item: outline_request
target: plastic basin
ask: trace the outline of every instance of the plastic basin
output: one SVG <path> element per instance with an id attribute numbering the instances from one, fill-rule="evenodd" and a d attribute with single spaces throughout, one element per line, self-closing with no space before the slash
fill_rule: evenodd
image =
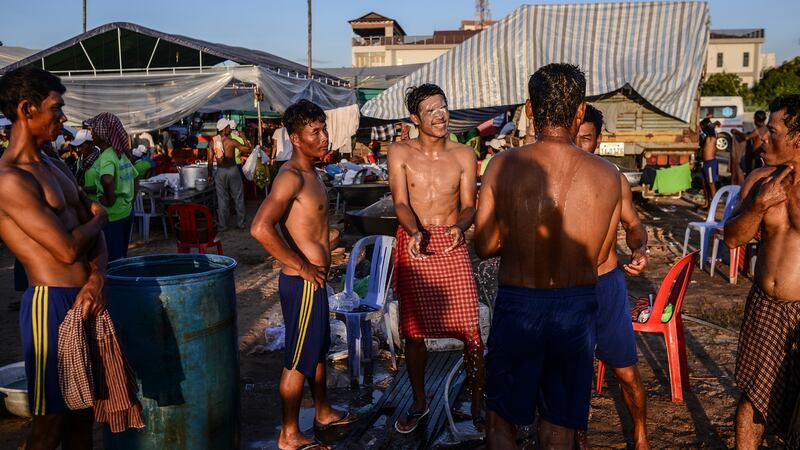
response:
<path id="1" fill-rule="evenodd" d="M 21 417 L 31 417 L 28 401 L 28 394 L 24 361 L 15 363 L 0 367 L 0 393 L 2 393 L 6 409 L 12 414 Z"/>

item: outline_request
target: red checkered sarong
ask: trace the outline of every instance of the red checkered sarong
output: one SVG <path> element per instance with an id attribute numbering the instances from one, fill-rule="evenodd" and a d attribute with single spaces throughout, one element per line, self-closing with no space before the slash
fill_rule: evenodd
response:
<path id="1" fill-rule="evenodd" d="M 764 419 L 768 433 L 785 435 L 800 391 L 800 301 L 783 301 L 767 295 L 758 285 L 754 283 L 748 296 L 741 328 L 736 366 L 736 383 Z"/>
<path id="2" fill-rule="evenodd" d="M 447 253 L 443 253 L 452 243 L 452 238 L 445 233 L 450 226 L 431 226 L 422 229 L 423 237 L 421 251 L 425 259 L 413 259 L 408 253 L 408 245 L 411 238 L 402 227 L 398 227 L 396 238 L 395 265 L 395 291 L 399 298 L 401 331 L 405 337 L 416 338 L 456 338 L 462 340 L 470 348 L 479 344 L 478 305 L 476 285 L 466 245 L 464 243 Z"/>

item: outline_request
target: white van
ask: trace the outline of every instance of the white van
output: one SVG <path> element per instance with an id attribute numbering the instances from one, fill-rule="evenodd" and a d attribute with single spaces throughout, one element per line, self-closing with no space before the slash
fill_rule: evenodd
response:
<path id="1" fill-rule="evenodd" d="M 715 97 L 701 97 L 700 106 L 700 119 L 709 117 L 712 122 L 720 121 L 722 127 L 717 130 L 717 140 L 716 146 L 718 151 L 728 151 L 733 143 L 731 129 L 737 129 L 743 132 L 744 114 L 744 109 L 742 97 L 736 96 L 717 96 Z"/>

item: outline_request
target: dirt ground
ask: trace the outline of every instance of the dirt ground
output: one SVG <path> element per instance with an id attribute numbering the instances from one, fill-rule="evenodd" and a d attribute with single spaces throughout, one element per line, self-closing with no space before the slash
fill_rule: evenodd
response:
<path id="1" fill-rule="evenodd" d="M 732 448 L 734 435 L 733 418 L 738 391 L 735 386 L 734 373 L 738 333 L 745 297 L 752 281 L 741 275 L 737 285 L 728 284 L 726 265 L 718 266 L 717 276 L 709 277 L 708 269 L 695 271 L 683 308 L 691 386 L 684 394 L 684 403 L 671 403 L 663 339 L 654 335 L 637 335 L 640 360 L 639 365 L 647 393 L 649 434 L 653 448 Z M 235 271 L 241 358 L 242 398 L 241 423 L 242 449 L 274 449 L 280 422 L 280 408 L 277 391 L 283 352 L 263 352 L 264 327 L 279 325 L 282 320 L 277 294 L 277 265 L 250 237 L 247 231 L 232 230 L 221 235 L 226 255 L 236 258 L 239 264 Z M 639 279 L 629 279 L 629 291 L 634 298 L 655 291 L 672 263 L 680 256 L 684 230 L 688 221 L 705 219 L 688 201 L 679 200 L 638 201 L 639 210 L 649 230 L 650 270 Z M 632 427 L 613 376 L 607 375 L 607 384 L 602 393 L 594 396 L 589 431 L 589 443 L 596 448 L 629 448 Z M 0 304 L 0 366 L 22 360 L 18 327 L 18 312 L 8 307 L 21 296 L 13 290 L 13 257 L 5 246 L 0 245 Z M 355 390 L 348 389 L 345 368 L 337 364 L 329 372 L 330 395 L 335 404 L 343 408 L 364 409 L 377 400 L 393 375 L 382 362 L 376 370 L 375 385 Z M 30 420 L 16 418 L 3 411 L 0 415 L 0 449 L 12 449 L 22 442 L 30 424 Z M 133 242 L 129 256 L 176 251 L 172 238 L 166 240 L 155 223 L 151 243 Z M 309 430 L 313 416 L 310 397 L 305 395 L 300 425 Z M 348 254 L 338 249 L 334 254 L 333 278 L 340 277 Z M 441 448 L 484 448 L 478 440 Z M 103 447 L 99 426 L 95 432 L 97 448 Z M 248 217 L 252 217 L 258 204 L 248 203 Z M 776 440 L 771 439 L 764 443 L 769 448 L 780 448 Z M 353 242 L 346 234 L 343 244 Z M 379 428 L 389 425 L 378 423 Z"/>

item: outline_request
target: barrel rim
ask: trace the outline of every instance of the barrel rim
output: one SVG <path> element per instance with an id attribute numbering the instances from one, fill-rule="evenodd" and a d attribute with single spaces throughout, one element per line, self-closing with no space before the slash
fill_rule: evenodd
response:
<path id="1" fill-rule="evenodd" d="M 191 280 L 199 280 L 214 276 L 228 271 L 232 271 L 239 263 L 233 258 L 225 255 L 209 254 L 179 253 L 165 253 L 138 256 L 120 259 L 109 263 L 106 273 L 106 279 L 117 282 L 126 283 L 156 282 L 160 284 L 172 284 L 178 282 L 187 283 L 187 275 L 158 276 L 146 276 L 134 277 L 113 275 L 112 271 L 119 267 L 142 262 L 142 261 L 156 257 L 170 257 L 186 259 L 202 257 L 224 262 L 225 266 L 198 273 L 192 274 Z"/>

